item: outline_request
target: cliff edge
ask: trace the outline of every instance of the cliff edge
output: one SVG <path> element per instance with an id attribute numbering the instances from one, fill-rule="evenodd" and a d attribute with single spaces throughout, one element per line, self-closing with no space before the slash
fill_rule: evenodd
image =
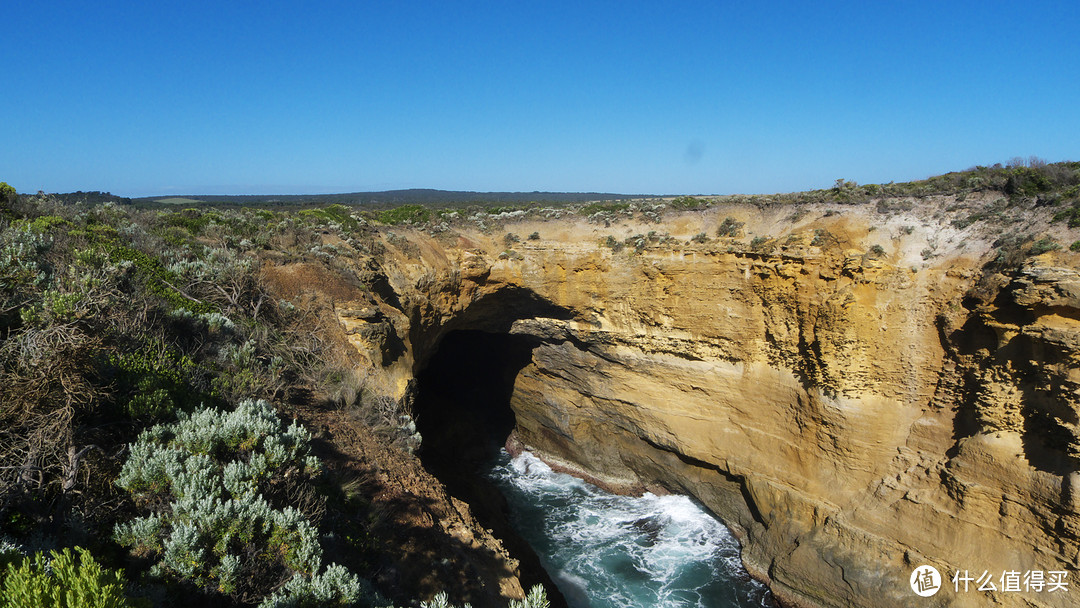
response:
<path id="1" fill-rule="evenodd" d="M 691 494 L 724 520 L 743 543 L 743 561 L 752 574 L 768 583 L 782 603 L 794 606 L 908 606 L 916 598 L 907 581 L 916 565 L 933 565 L 943 574 L 942 591 L 929 601 L 945 606 L 1074 606 L 1080 553 L 1080 474 L 1077 467 L 1080 364 L 1080 255 L 1044 245 L 1072 234 L 1036 204 L 1006 206 L 992 193 L 963 199 L 953 196 L 877 200 L 877 204 L 731 204 L 668 214 L 659 220 L 635 211 L 553 219 L 513 213 L 492 223 L 431 232 L 394 228 L 376 272 L 399 301 L 376 316 L 348 314 L 357 304 L 341 302 L 337 311 L 356 348 L 381 364 L 387 384 L 405 399 L 445 334 L 458 329 L 509 332 L 533 343 L 531 361 L 516 375 L 512 398 L 516 438 L 552 461 L 629 491 L 661 488 Z M 1035 571 L 1063 579 L 1067 590 L 1012 590 L 1006 575 Z M 996 592 L 954 590 L 953 574 L 977 576 L 991 574 Z M 967 220 L 988 207 L 1001 209 L 993 222 Z M 387 357 L 387 335 L 402 343 L 399 351 Z"/>

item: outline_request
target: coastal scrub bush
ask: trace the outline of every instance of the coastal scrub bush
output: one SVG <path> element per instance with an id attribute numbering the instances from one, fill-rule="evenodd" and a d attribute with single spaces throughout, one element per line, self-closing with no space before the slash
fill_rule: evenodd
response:
<path id="1" fill-rule="evenodd" d="M 324 208 L 308 209 L 302 210 L 298 212 L 298 216 L 316 219 L 335 224 L 342 228 L 352 231 L 359 229 L 362 223 L 352 214 L 352 210 L 347 206 L 340 204 L 334 204 Z"/>
<path id="2" fill-rule="evenodd" d="M 122 572 L 104 568 L 98 564 L 87 550 L 76 546 L 78 557 L 68 548 L 61 552 L 53 551 L 47 556 L 42 553 L 23 559 L 21 564 L 9 563 L 3 573 L 3 583 L 0 587 L 0 608 L 125 608 L 133 605 L 124 594 L 125 580 Z"/>
<path id="3" fill-rule="evenodd" d="M 1060 245 L 1051 238 L 1049 237 L 1043 237 L 1034 242 L 1029 250 L 1029 255 L 1038 255 L 1059 249 L 1060 249 Z"/>
<path id="4" fill-rule="evenodd" d="M 421 205 L 411 204 L 397 207 L 380 212 L 378 216 L 378 221 L 384 224 L 390 225 L 405 224 L 419 224 L 427 222 L 431 216 L 430 210 Z"/>
<path id="5" fill-rule="evenodd" d="M 325 503 L 313 490 L 312 479 L 320 470 L 320 460 L 308 454 L 309 433 L 295 422 L 286 428 L 267 401 L 246 400 L 230 413 L 208 408 L 189 415 L 179 412 L 177 423 L 156 425 L 138 436 L 116 483 L 134 496 L 137 505 L 149 514 L 115 526 L 115 539 L 138 555 L 157 558 L 150 575 L 192 583 L 206 591 L 223 593 L 245 603 L 264 598 L 271 606 L 348 604 L 357 601 L 360 593 L 360 579 L 334 564 L 322 572 L 322 549 L 311 516 L 318 516 Z M 284 589 L 266 598 L 284 580 Z"/>
<path id="6" fill-rule="evenodd" d="M 741 232 L 744 222 L 740 222 L 729 216 L 724 219 L 718 227 L 716 231 L 716 237 L 727 237 L 731 238 L 738 237 Z"/>
<path id="7" fill-rule="evenodd" d="M 758 252 L 767 252 L 767 250 L 771 251 L 770 243 L 771 239 L 765 236 L 755 236 L 750 243 L 750 250 Z"/>
<path id="8" fill-rule="evenodd" d="M 0 208 L 9 209 L 11 203 L 15 202 L 18 196 L 15 188 L 4 182 L 0 182 Z"/>
<path id="9" fill-rule="evenodd" d="M 543 587 L 539 585 L 535 585 L 529 592 L 523 600 L 511 600 L 508 605 L 508 608 L 550 608 L 550 604 Z M 430 602 L 421 602 L 421 608 L 455 608 L 450 602 L 446 592 L 441 592 L 434 597 Z M 466 603 L 462 608 L 470 608 L 470 604 Z"/>
<path id="10" fill-rule="evenodd" d="M 630 203 L 622 202 L 612 202 L 606 203 L 600 202 L 596 202 L 583 206 L 580 211 L 580 215 L 589 216 L 601 213 L 613 214 L 629 210 Z"/>
<path id="11" fill-rule="evenodd" d="M 691 196 L 682 196 L 673 199 L 669 204 L 672 209 L 696 209 L 707 202 Z"/>
<path id="12" fill-rule="evenodd" d="M 26 292 L 35 291 L 44 286 L 48 280 L 46 269 L 41 262 L 41 255 L 51 247 L 53 241 L 48 237 L 36 232 L 14 228 L 5 228 L 0 233 L 0 299 L 5 310 L 18 302 L 26 300 Z"/>
<path id="13" fill-rule="evenodd" d="M 529 592 L 524 600 L 512 600 L 507 608 L 550 608 L 550 604 L 546 596 L 546 592 L 542 586 L 536 584 Z"/>
<path id="14" fill-rule="evenodd" d="M 624 247 L 624 243 L 620 241 L 613 236 L 609 234 L 605 239 L 601 241 L 602 245 L 609 248 L 614 252 L 620 252 Z"/>

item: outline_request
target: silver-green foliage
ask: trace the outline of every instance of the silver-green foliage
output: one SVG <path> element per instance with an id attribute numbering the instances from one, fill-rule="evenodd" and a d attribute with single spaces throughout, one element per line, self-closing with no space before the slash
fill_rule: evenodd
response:
<path id="1" fill-rule="evenodd" d="M 551 608 L 543 587 L 539 585 L 535 585 L 529 592 L 524 600 L 512 600 L 509 605 L 509 608 Z"/>
<path id="2" fill-rule="evenodd" d="M 40 233 L 24 229 L 6 227 L 0 230 L 0 295 L 6 304 L 8 299 L 17 298 L 20 292 L 30 289 L 35 289 L 45 285 L 47 281 L 47 276 L 44 270 L 39 264 L 40 255 L 52 245 L 51 238 Z"/>
<path id="3" fill-rule="evenodd" d="M 265 606 L 346 605 L 356 602 L 360 593 L 360 580 L 340 566 L 331 565 L 322 573 L 322 552 L 316 528 L 296 508 L 272 506 L 260 492 L 261 485 L 290 475 L 312 475 L 321 468 L 318 459 L 308 454 L 309 433 L 295 422 L 285 428 L 269 402 L 246 400 L 230 413 L 208 408 L 189 415 L 181 413 L 177 423 L 157 425 L 139 435 L 116 483 L 133 494 L 138 504 L 157 505 L 150 514 L 116 526 L 116 540 L 140 553 L 159 556 L 151 574 L 190 581 L 204 588 L 235 595 L 244 584 L 249 595 L 253 586 L 252 555 L 259 561 L 278 560 L 279 571 L 290 577 L 282 591 L 265 599 Z"/>
<path id="4" fill-rule="evenodd" d="M 546 593 L 542 586 L 536 585 L 529 592 L 523 600 L 511 600 L 507 608 L 551 608 Z M 457 608 L 450 603 L 448 596 L 445 592 L 441 592 L 434 597 L 430 602 L 421 602 L 421 608 Z M 461 608 L 471 608 L 469 603 L 465 603 Z"/>
<path id="5" fill-rule="evenodd" d="M 359 579 L 342 566 L 332 563 L 323 573 L 309 577 L 294 577 L 286 583 L 283 590 L 275 593 L 262 602 L 258 608 L 314 608 L 326 606 L 345 605 L 355 601 L 364 594 Z"/>

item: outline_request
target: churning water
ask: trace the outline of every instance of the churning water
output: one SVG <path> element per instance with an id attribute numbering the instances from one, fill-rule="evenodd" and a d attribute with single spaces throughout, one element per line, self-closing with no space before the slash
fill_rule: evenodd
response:
<path id="1" fill-rule="evenodd" d="M 490 473 L 510 504 L 512 525 L 532 546 L 572 608 L 684 608 L 775 607 L 767 588 L 750 578 L 739 561 L 739 545 L 724 526 L 687 497 L 646 495 L 638 497 L 612 495 L 569 475 L 555 472 L 528 451 L 513 459 L 504 451 Z"/>

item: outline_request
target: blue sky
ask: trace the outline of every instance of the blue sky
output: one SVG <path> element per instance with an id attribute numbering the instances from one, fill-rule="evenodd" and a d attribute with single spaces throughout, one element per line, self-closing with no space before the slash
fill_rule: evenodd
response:
<path id="1" fill-rule="evenodd" d="M 101 190 L 129 196 L 208 193 L 308 193 L 421 187 L 468 190 L 539 190 L 635 193 L 768 193 L 828 187 L 839 177 L 864 183 L 902 181 L 1033 154 L 1050 161 L 1080 159 L 1080 2 L 629 2 L 195 2 L 9 2 L 3 12 L 4 33 L 0 38 L 0 119 L 5 135 L 0 151 L 0 178 L 23 192 Z"/>

